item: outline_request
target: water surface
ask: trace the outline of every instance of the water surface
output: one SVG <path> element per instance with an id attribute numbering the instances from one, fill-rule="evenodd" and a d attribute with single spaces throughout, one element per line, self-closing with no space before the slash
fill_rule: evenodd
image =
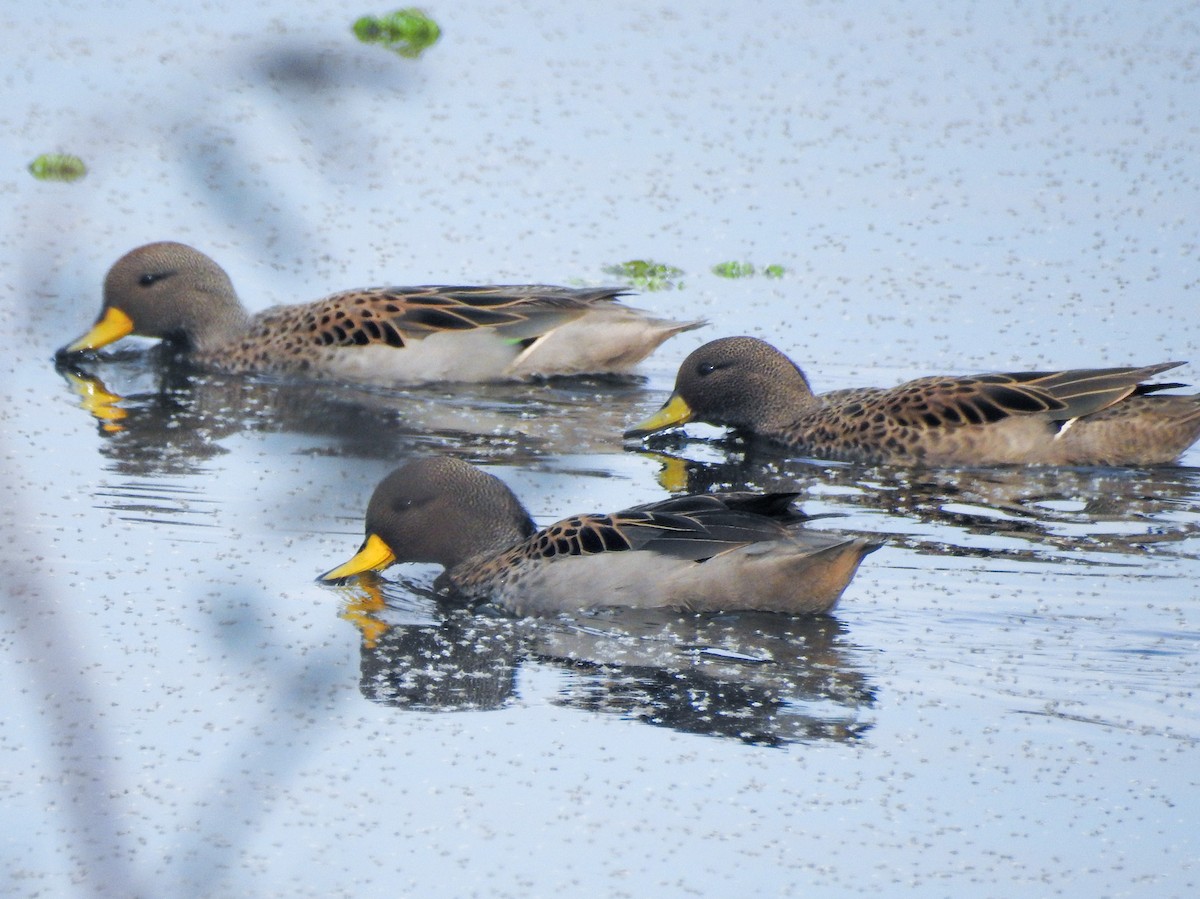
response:
<path id="1" fill-rule="evenodd" d="M 974 4 L 916 9 L 908 4 L 461 4 L 435 10 L 444 38 L 416 62 L 353 41 L 351 11 L 315 3 L 11 7 L 0 18 L 15 40 L 2 102 L 5 285 L 3 455 L 10 499 L 0 510 L 8 575 L 1 608 L 6 894 L 17 895 L 640 895 L 1194 895 L 1199 877 L 1200 450 L 1170 468 L 921 472 L 793 460 L 698 427 L 640 448 L 621 443 L 621 430 L 661 402 L 685 353 L 717 334 L 758 333 L 795 356 L 820 390 L 896 382 L 916 374 L 1193 360 L 1178 378 L 1199 383 L 1197 13 L 1190 4 Z M 106 267 L 135 244 L 184 239 L 221 261 L 251 309 L 379 282 L 604 282 L 607 264 L 648 256 L 684 269 L 683 288 L 636 298 L 648 310 L 712 323 L 669 343 L 632 378 L 392 391 L 191 373 L 132 343 L 72 371 L 55 371 L 51 354 L 94 320 Z M 319 587 L 311 579 L 355 549 L 370 488 L 405 457 L 450 452 L 486 466 L 511 484 L 539 522 L 724 486 L 794 490 L 816 526 L 883 538 L 831 619 L 606 613 L 532 622 L 449 608 L 430 591 L 435 569 L 413 565 L 349 588 Z M 89 174 L 74 184 L 36 182 L 23 167 L 43 151 L 80 154 Z M 784 278 L 718 279 L 709 268 L 730 259 L 785 266 Z"/>

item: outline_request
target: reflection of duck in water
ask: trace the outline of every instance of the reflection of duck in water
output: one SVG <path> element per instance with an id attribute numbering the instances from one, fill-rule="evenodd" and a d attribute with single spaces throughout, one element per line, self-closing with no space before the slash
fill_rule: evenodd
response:
<path id="1" fill-rule="evenodd" d="M 623 410 L 645 396 L 641 379 L 619 376 L 590 376 L 529 382 L 497 382 L 456 389 L 440 384 L 381 390 L 334 381 L 305 381 L 198 371 L 163 352 L 153 365 L 147 354 L 119 354 L 105 367 L 103 379 L 79 365 L 61 362 L 57 369 L 104 436 L 99 449 L 116 467 L 135 475 L 189 472 L 221 452 L 228 436 L 247 433 L 281 433 L 305 436 L 311 453 L 393 461 L 399 455 L 468 452 L 520 462 L 562 453 L 587 454 L 619 452 Z"/>
<path id="2" fill-rule="evenodd" d="M 683 496 L 608 514 L 578 515 L 538 531 L 519 501 L 502 481 L 460 460 L 446 457 L 414 461 L 392 473 L 375 489 L 366 513 L 366 539 L 356 557 L 321 576 L 325 582 L 339 581 L 364 571 L 381 569 L 397 561 L 432 562 L 445 566 L 444 582 L 468 600 L 490 600 L 519 615 L 554 614 L 599 606 L 662 607 L 704 611 L 755 610 L 808 614 L 831 611 L 867 553 L 879 547 L 875 542 L 801 529 L 802 516 L 790 508 L 794 494 L 728 494 Z"/>
<path id="3" fill-rule="evenodd" d="M 1140 468 L 998 466 L 987 468 L 945 468 L 851 465 L 791 458 L 786 447 L 728 437 L 715 442 L 725 452 L 711 453 L 708 443 L 699 447 L 701 459 L 682 455 L 695 447 L 681 443 L 671 455 L 661 448 L 642 454 L 662 465 L 657 480 L 672 493 L 750 489 L 758 491 L 797 491 L 804 495 L 804 511 L 815 516 L 847 516 L 856 523 L 866 521 L 873 536 L 886 537 L 890 545 L 904 545 L 923 553 L 1062 562 L 1063 553 L 1086 553 L 1089 563 L 1128 564 L 1128 557 L 1155 548 L 1195 558 L 1200 549 L 1200 469 L 1175 465 Z"/>
<path id="4" fill-rule="evenodd" d="M 125 426 L 122 422 L 128 415 L 128 410 L 119 405 L 124 397 L 109 390 L 102 380 L 79 370 L 64 366 L 60 368 L 60 372 L 79 398 L 81 407 L 91 414 L 98 424 L 102 432 L 112 434 L 124 430 Z"/>
<path id="5" fill-rule="evenodd" d="M 105 278 L 102 315 L 88 333 L 59 351 L 66 357 L 103 347 L 133 333 L 174 342 L 202 367 L 229 372 L 270 372 L 382 384 L 519 379 L 540 376 L 627 371 L 669 337 L 702 324 L 661 320 L 616 302 L 621 289 L 526 286 L 368 288 L 341 292 L 308 304 L 276 307 L 252 316 L 242 307 L 227 273 L 209 257 L 182 243 L 160 242 L 139 247 L 116 261 Z"/>
<path id="6" fill-rule="evenodd" d="M 149 384 L 142 377 L 134 391 L 122 386 L 122 394 L 108 387 L 105 381 L 79 367 L 59 364 L 58 371 L 79 399 L 79 405 L 93 417 L 104 440 L 99 445 L 99 452 L 110 460 L 115 471 L 138 477 L 195 473 L 214 457 L 225 453 L 218 440 L 244 428 L 248 407 L 237 405 L 237 400 L 245 398 L 244 391 L 230 385 L 208 383 L 201 389 L 193 386 L 190 375 L 170 365 L 157 370 Z"/>
<path id="7" fill-rule="evenodd" d="M 871 727 L 862 712 L 874 704 L 876 692 L 861 668 L 860 649 L 848 640 L 844 624 L 829 616 L 794 617 L 752 612 L 703 616 L 678 616 L 662 610 L 608 609 L 564 626 L 538 627 L 531 643 L 539 658 L 570 666 L 573 675 L 559 692 L 561 705 L 616 714 L 684 732 L 732 737 L 749 743 L 773 745 L 812 740 L 853 741 Z"/>
<path id="8" fill-rule="evenodd" d="M 375 577 L 364 577 L 343 590 L 346 601 L 340 616 L 355 625 L 361 635 L 360 688 L 365 698 L 375 703 L 423 711 L 489 710 L 504 706 L 515 697 L 520 637 L 511 619 L 474 614 L 465 609 L 440 609 L 434 598 L 418 586 L 406 584 L 415 594 L 402 599 L 403 607 L 390 607 L 385 592 L 392 586 Z"/>
<path id="9" fill-rule="evenodd" d="M 613 609 L 566 618 L 536 620 L 489 616 L 441 606 L 417 584 L 405 582 L 406 596 L 393 595 L 393 584 L 366 576 L 343 589 L 347 602 L 341 616 L 354 624 L 362 633 L 360 689 L 368 701 L 403 709 L 450 712 L 493 710 L 519 699 L 530 700 L 530 680 L 516 677 L 521 667 L 550 665 L 563 671 L 548 702 L 585 711 L 614 714 L 687 733 L 726 737 L 761 745 L 781 745 L 798 741 L 859 739 L 870 726 L 863 713 L 875 703 L 875 691 L 860 667 L 860 654 L 837 619 L 825 616 L 797 617 L 752 612 L 723 615 L 682 615 L 661 610 Z"/>
<path id="10" fill-rule="evenodd" d="M 1182 363 L 1168 363 L 1143 367 L 1048 372 L 924 377 L 890 389 L 861 388 L 814 395 L 803 372 L 777 349 L 756 338 L 736 337 L 711 341 L 690 354 L 680 367 L 673 394 L 659 412 L 628 431 L 626 436 L 640 436 L 695 420 L 736 427 L 811 457 L 862 462 L 905 463 L 938 466 L 1026 464 L 1071 465 L 1153 465 L 1174 462 L 1200 435 L 1200 396 L 1153 396 L 1149 394 L 1178 384 L 1143 384 L 1145 380 Z"/>

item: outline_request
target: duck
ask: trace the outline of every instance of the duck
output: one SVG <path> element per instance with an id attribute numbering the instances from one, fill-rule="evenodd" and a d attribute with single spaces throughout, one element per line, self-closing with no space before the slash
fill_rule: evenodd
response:
<path id="1" fill-rule="evenodd" d="M 183 243 L 162 240 L 132 249 L 111 266 L 104 280 L 102 311 L 92 328 L 56 353 L 59 363 L 106 346 L 130 334 L 160 339 L 203 367 L 231 373 L 259 372 L 329 378 L 377 385 L 524 380 L 545 376 L 626 373 L 670 337 L 703 325 L 704 321 L 672 321 L 655 317 L 617 301 L 626 291 L 613 287 L 499 286 L 460 286 L 380 287 L 346 290 L 309 303 L 279 306 L 251 315 L 242 304 L 227 273 L 211 257 Z"/>
<path id="2" fill-rule="evenodd" d="M 754 337 L 736 335 L 707 342 L 686 357 L 678 372 L 673 391 L 660 410 L 625 432 L 626 438 L 639 438 L 695 421 L 727 426 L 808 457 L 855 463 L 955 467 L 1018 465 L 1097 466 L 1149 466 L 1172 463 L 1200 437 L 1200 395 L 1150 395 L 1182 384 L 1145 382 L 1184 363 L 1172 362 L 1136 367 L 922 377 L 891 388 L 854 388 L 815 395 L 803 370 L 775 346 Z"/>
<path id="3" fill-rule="evenodd" d="M 779 612 L 794 615 L 826 614 L 834 608 L 865 556 L 882 545 L 875 541 L 804 528 L 805 515 L 793 507 L 797 494 L 741 492 L 681 495 L 608 514 L 576 514 L 539 530 L 518 498 L 502 480 L 457 457 L 439 456 L 415 459 L 393 471 L 377 485 L 366 507 L 364 543 L 351 559 L 319 576 L 320 583 L 334 584 L 402 562 L 436 563 L 445 569 L 434 584 L 447 594 L 469 602 L 488 602 L 520 617 L 552 616 L 606 607 L 669 609 L 690 612 Z"/>

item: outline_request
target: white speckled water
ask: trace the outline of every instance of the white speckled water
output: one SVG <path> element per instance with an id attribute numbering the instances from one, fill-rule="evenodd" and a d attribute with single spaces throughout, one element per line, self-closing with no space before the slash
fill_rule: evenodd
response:
<path id="1" fill-rule="evenodd" d="M 1194 896 L 1200 885 L 1200 449 L 1165 470 L 919 472 L 813 464 L 756 452 L 703 426 L 645 449 L 621 443 L 621 430 L 660 404 L 685 353 L 714 336 L 751 332 L 773 341 L 806 368 L 817 390 L 894 382 L 925 373 L 1192 361 L 1171 377 L 1200 385 L 1200 53 L 1200 11 L 1191 3 L 962 4 L 461 2 L 428 7 L 444 37 L 416 61 L 356 42 L 349 27 L 362 10 L 328 2 L 156 2 L 8 4 L 0 18 L 9 40 L 0 102 L 3 457 L 0 777 L 4 807 L 4 896 L 1052 896 Z M 517 620 L 445 609 L 431 595 L 432 567 L 393 568 L 378 587 L 322 588 L 312 579 L 358 547 L 364 503 L 377 480 L 412 453 L 458 453 L 507 479 L 540 521 L 724 486 L 797 490 L 820 527 L 882 536 L 832 619 L 603 613 L 573 621 Z M 684 269 L 682 289 L 637 296 L 639 307 L 712 325 L 672 340 L 631 379 L 393 391 L 185 374 L 131 341 L 83 367 L 91 382 L 55 370 L 52 354 L 94 321 L 106 268 L 132 246 L 161 238 L 187 241 L 220 261 L 251 309 L 381 283 L 606 282 L 609 264 L 649 257 Z M 74 184 L 35 181 L 24 167 L 47 151 L 80 155 L 90 171 Z M 786 267 L 784 278 L 719 279 L 710 267 L 731 260 Z"/>

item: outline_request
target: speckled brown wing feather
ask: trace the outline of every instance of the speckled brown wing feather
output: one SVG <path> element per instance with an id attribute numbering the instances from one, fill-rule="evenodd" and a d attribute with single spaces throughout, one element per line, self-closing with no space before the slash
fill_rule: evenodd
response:
<path id="1" fill-rule="evenodd" d="M 436 333 L 496 328 L 508 339 L 521 340 L 539 336 L 559 324 L 581 315 L 596 304 L 614 300 L 625 292 L 612 288 L 588 288 L 578 289 L 536 286 L 470 287 L 427 286 L 407 288 L 374 288 L 337 293 L 309 305 L 286 328 L 319 346 L 364 346 L 378 344 L 398 347 Z M 277 329 L 284 323 L 276 321 Z"/>
<path id="2" fill-rule="evenodd" d="M 804 520 L 804 516 L 790 507 L 797 494 L 785 493 L 760 495 L 734 493 L 684 496 L 636 507 L 612 514 L 577 515 L 548 526 L 511 551 L 514 560 L 546 560 L 565 555 L 572 556 L 630 550 L 654 552 L 671 558 L 701 560 L 745 544 L 782 538 L 788 531 L 787 525 Z"/>
<path id="3" fill-rule="evenodd" d="M 897 424 L 915 427 L 940 427 L 967 424 L 990 424 L 1015 415 L 1050 414 L 1053 419 L 1064 420 L 1091 414 L 1121 401 L 1139 390 L 1139 382 L 1183 363 L 1166 363 L 1147 367 L 1020 373 L 991 374 L 960 378 L 946 377 L 922 378 L 892 390 L 873 393 L 874 404 Z"/>

